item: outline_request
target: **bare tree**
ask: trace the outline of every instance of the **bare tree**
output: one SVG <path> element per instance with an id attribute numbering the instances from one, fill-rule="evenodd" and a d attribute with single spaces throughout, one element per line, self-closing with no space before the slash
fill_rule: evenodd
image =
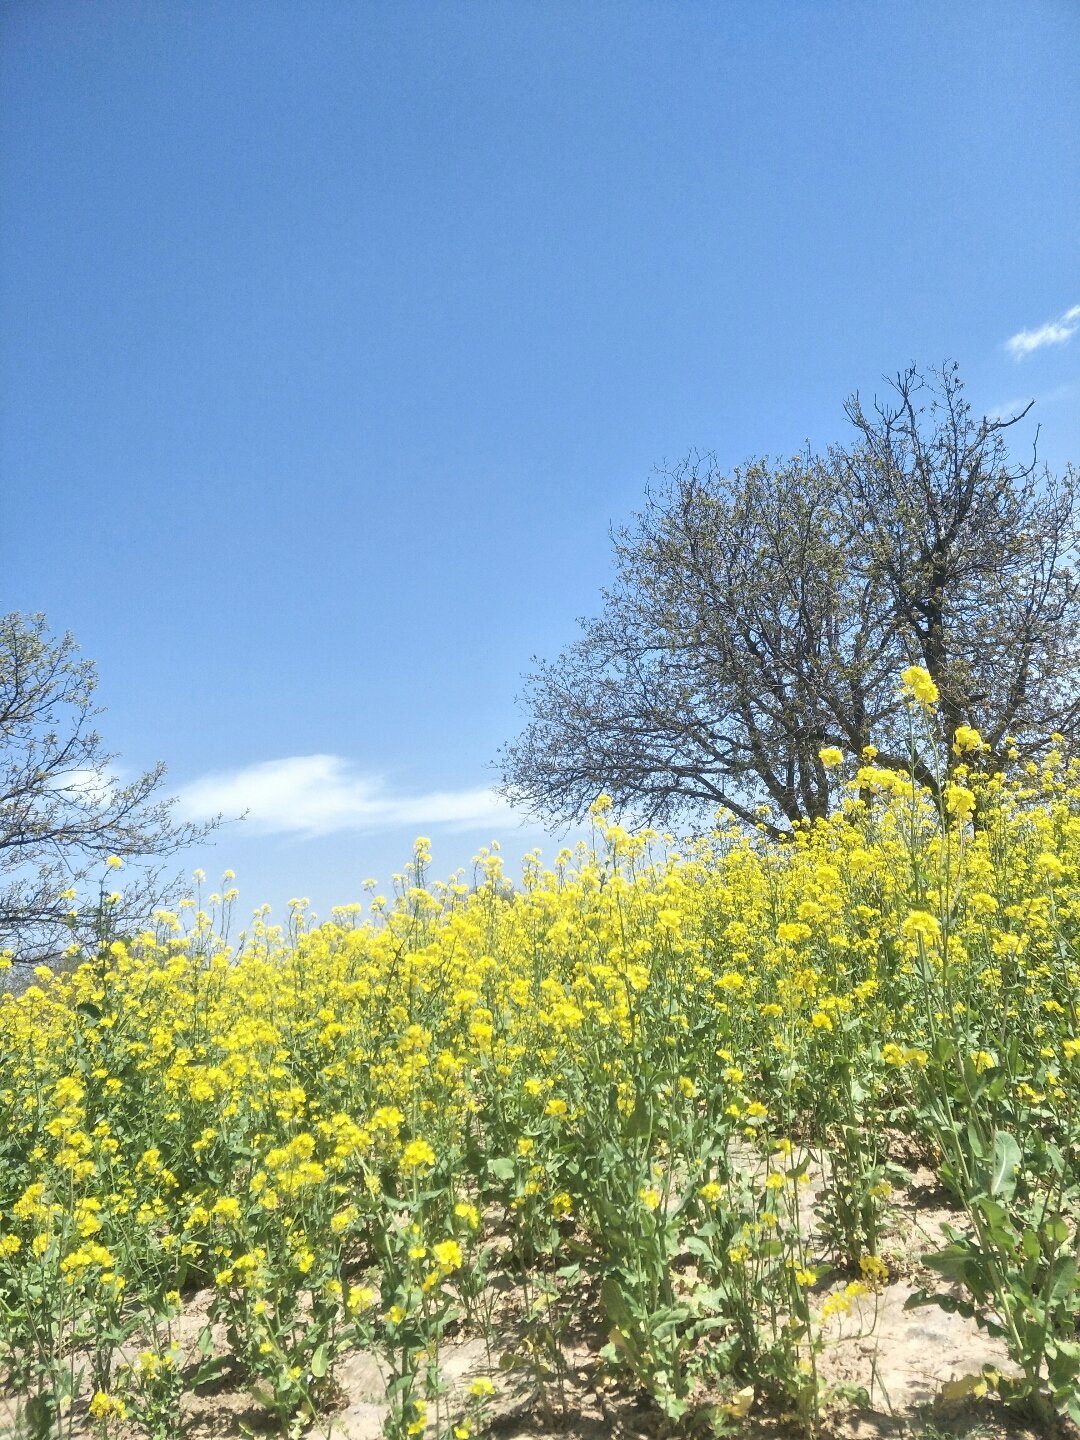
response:
<path id="1" fill-rule="evenodd" d="M 870 742 L 879 747 L 878 763 L 902 767 L 912 758 L 896 678 L 907 663 L 924 663 L 943 693 L 941 746 L 948 747 L 959 723 L 982 724 L 997 754 L 1010 732 L 1037 749 L 1053 731 L 1076 732 L 1077 589 L 1073 574 L 1073 481 L 1010 466 L 1001 435 L 1012 421 L 971 420 L 954 368 L 926 380 L 909 370 L 894 382 L 895 402 L 868 419 L 855 397 L 846 407 L 858 437 L 855 447 L 775 465 L 763 460 L 724 476 L 710 456 L 690 461 L 664 477 L 633 526 L 615 535 L 616 575 L 599 618 L 585 622 L 578 642 L 527 677 L 527 729 L 501 752 L 502 793 L 545 819 L 579 819 L 602 790 L 630 817 L 657 823 L 723 806 L 747 822 L 767 803 L 774 832 L 827 813 L 836 796 L 818 751 L 832 744 L 857 757 Z M 933 784 L 936 758 L 929 750 L 914 757 L 920 779 Z"/>
<path id="2" fill-rule="evenodd" d="M 580 818 L 600 789 L 611 794 L 618 808 L 652 822 L 668 822 L 685 813 L 723 806 L 749 822 L 759 802 L 769 801 L 786 823 L 827 812 L 829 781 L 818 750 L 837 741 L 862 748 L 875 725 L 882 678 L 895 670 L 895 655 L 881 624 L 883 598 L 874 577 L 855 576 L 844 564 L 844 534 L 829 468 L 808 456 L 780 466 L 759 461 L 726 477 L 705 456 L 667 475 L 634 525 L 615 536 L 617 571 L 601 618 L 588 622 L 577 644 L 529 678 L 528 702 L 534 718 L 522 736 L 503 751 L 504 793 L 547 818 Z"/>
<path id="3" fill-rule="evenodd" d="M 162 763 L 128 784 L 118 783 L 111 769 L 115 756 L 105 751 L 92 723 L 99 712 L 93 700 L 97 679 L 93 661 L 78 658 L 78 648 L 69 633 L 57 640 L 50 634 L 44 616 L 12 613 L 0 617 L 0 948 L 11 949 L 17 961 L 28 962 L 53 956 L 71 942 L 72 895 L 79 896 L 90 876 L 103 877 L 109 856 L 139 862 L 110 911 L 117 929 L 143 922 L 171 890 L 157 861 L 202 838 L 217 825 L 176 824 L 170 812 L 174 801 L 159 796 L 166 769 Z"/>
<path id="4" fill-rule="evenodd" d="M 1044 749 L 1054 731 L 1075 739 L 1080 718 L 1077 552 L 1076 471 L 1070 466 L 1058 477 L 1032 460 L 1021 466 L 1010 459 L 1004 436 L 1032 407 L 1007 418 L 974 418 L 955 364 L 924 377 L 912 367 L 895 378 L 888 401 L 876 403 L 869 417 L 856 394 L 844 407 L 858 434 L 856 445 L 832 457 L 851 519 L 853 565 L 888 592 L 890 621 L 912 659 L 924 665 L 940 690 L 944 744 L 949 750 L 959 724 L 976 724 L 999 762 L 1009 734 L 1021 739 L 1031 754 Z"/>

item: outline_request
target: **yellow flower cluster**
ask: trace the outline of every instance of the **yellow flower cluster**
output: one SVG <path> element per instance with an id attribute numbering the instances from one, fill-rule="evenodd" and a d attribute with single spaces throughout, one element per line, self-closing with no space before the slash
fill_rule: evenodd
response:
<path id="1" fill-rule="evenodd" d="M 1080 1044 L 1075 1025 L 1080 923 L 1080 771 L 1056 753 L 1011 775 L 964 770 L 935 796 L 870 762 L 857 775 L 870 799 L 775 846 L 727 822 L 678 848 L 609 823 L 605 803 L 594 808 L 597 845 L 561 854 L 551 869 L 532 856 L 518 885 L 508 885 L 494 851 L 479 856 L 477 884 L 428 885 L 424 844 L 390 904 L 378 896 L 366 921 L 351 912 L 314 925 L 299 905 L 283 930 L 263 916 L 231 947 L 198 911 L 186 930 L 174 915 L 79 968 L 48 975 L 0 1005 L 0 1088 L 7 1156 L 0 1203 L 0 1284 L 8 1295 L 31 1295 L 29 1275 L 49 1270 L 68 1309 L 132 1333 L 166 1287 L 206 1275 L 249 1330 L 245 1364 L 271 1363 L 289 1301 L 393 1342 L 466 1280 L 476 1251 L 500 1225 L 529 1231 L 519 1253 L 578 1254 L 569 1246 L 651 1244 L 676 1224 L 719 1235 L 715 1264 L 735 1266 L 747 1286 L 762 1255 L 780 1246 L 775 1284 L 814 1285 L 815 1260 L 792 1248 L 786 1208 L 806 1179 L 788 1134 L 839 1166 L 834 1148 L 858 1105 L 868 1127 L 884 1112 L 917 1125 L 925 1087 L 945 1083 L 942 1055 L 953 1055 L 965 1105 L 993 1094 L 1074 1168 Z M 839 1315 L 888 1276 L 883 1263 L 865 1255 L 861 1279 L 822 1302 L 819 1318 Z M 723 1229 L 744 1165 L 740 1152 L 763 1166 L 747 1215 Z M 937 694 L 927 673 L 911 666 L 902 682 L 915 705 L 931 706 Z M 865 1176 L 865 1204 L 886 1204 L 890 1187 L 878 1174 Z M 961 726 L 954 748 L 977 760 L 979 733 Z M 90 1404 L 96 1419 L 120 1413 L 103 1393 Z M 34 1343 L 30 1330 L 5 1337 L 11 1353 Z M 821 763 L 836 768 L 844 756 L 826 746 Z M 771 1307 L 783 1313 L 798 1300 L 786 1291 Z"/>

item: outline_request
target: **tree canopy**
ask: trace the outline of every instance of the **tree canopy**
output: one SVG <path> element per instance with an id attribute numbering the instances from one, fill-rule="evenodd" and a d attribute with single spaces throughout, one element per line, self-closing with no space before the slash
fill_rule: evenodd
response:
<path id="1" fill-rule="evenodd" d="M 157 861 L 205 836 L 215 826 L 175 822 L 171 812 L 174 801 L 161 795 L 165 769 L 162 763 L 128 783 L 118 781 L 111 768 L 116 757 L 105 750 L 92 722 L 101 711 L 93 706 L 97 677 L 95 663 L 80 656 L 70 633 L 56 639 L 50 632 L 44 616 L 13 612 L 0 617 L 0 946 L 24 962 L 53 956 L 72 941 L 72 905 L 90 877 L 103 879 L 110 858 L 143 862 L 129 875 L 110 911 L 115 928 L 143 922 L 171 890 Z"/>
<path id="2" fill-rule="evenodd" d="M 693 458 L 662 477 L 633 523 L 615 533 L 615 576 L 598 617 L 581 622 L 582 635 L 555 660 L 540 662 L 526 682 L 528 725 L 501 753 L 502 793 L 547 820 L 579 820 L 602 791 L 626 814 L 655 824 L 721 807 L 750 822 L 768 805 L 774 832 L 829 812 L 836 784 L 819 751 L 834 746 L 855 757 L 875 744 L 878 764 L 905 768 L 913 757 L 896 678 L 908 664 L 924 665 L 940 691 L 939 733 L 914 754 L 916 773 L 931 783 L 936 772 L 932 749 L 949 754 L 959 725 L 978 727 L 997 765 L 1014 738 L 1035 755 L 1058 733 L 1075 739 L 1080 720 L 1077 674 L 1080 598 L 1076 570 L 1076 473 L 1012 460 L 1006 433 L 1023 416 L 974 418 L 954 364 L 923 375 L 912 367 L 892 380 L 887 398 L 866 409 L 856 394 L 845 405 L 854 438 L 819 457 L 808 453 L 779 464 L 759 459 L 725 475 L 710 456 Z"/>

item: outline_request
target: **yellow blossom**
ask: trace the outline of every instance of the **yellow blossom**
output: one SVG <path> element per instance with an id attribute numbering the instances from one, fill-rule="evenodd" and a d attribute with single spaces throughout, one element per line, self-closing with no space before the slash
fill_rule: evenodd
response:
<path id="1" fill-rule="evenodd" d="M 927 670 L 920 665 L 911 665 L 901 673 L 903 693 L 925 709 L 930 709 L 937 701 L 939 697 L 937 687 Z"/>
<path id="2" fill-rule="evenodd" d="M 429 1168 L 435 1164 L 436 1157 L 433 1148 L 426 1140 L 416 1139 L 407 1144 L 402 1155 L 402 1168 L 407 1171 L 413 1171 L 425 1168 Z"/>
<path id="3" fill-rule="evenodd" d="M 959 755 L 978 750 L 982 744 L 982 738 L 978 730 L 966 725 L 962 724 L 956 728 L 953 741 L 953 751 Z"/>
<path id="4" fill-rule="evenodd" d="M 453 1238 L 435 1244 L 432 1248 L 432 1253 L 442 1273 L 450 1273 L 461 1268 L 464 1258 L 459 1244 Z"/>

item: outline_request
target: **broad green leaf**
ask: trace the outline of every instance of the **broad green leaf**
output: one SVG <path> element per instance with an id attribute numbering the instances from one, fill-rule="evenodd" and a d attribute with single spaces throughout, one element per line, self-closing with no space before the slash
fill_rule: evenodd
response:
<path id="1" fill-rule="evenodd" d="M 940 1251 L 923 1255 L 921 1259 L 923 1264 L 950 1279 L 966 1281 L 969 1277 L 973 1261 L 973 1257 L 969 1247 L 959 1243 L 948 1245 Z"/>
<path id="2" fill-rule="evenodd" d="M 691 1235 L 684 1240 L 683 1249 L 689 1254 L 708 1260 L 713 1258 L 712 1247 L 698 1235 Z"/>
<path id="3" fill-rule="evenodd" d="M 639 1095 L 637 1099 L 633 1110 L 626 1124 L 625 1131 L 628 1138 L 639 1139 L 649 1136 L 654 1128 L 654 1119 L 652 1107 L 646 1097 Z"/>
<path id="4" fill-rule="evenodd" d="M 1050 1299 L 1054 1301 L 1065 1300 L 1072 1292 L 1076 1283 L 1078 1266 L 1076 1259 L 1071 1256 L 1066 1256 L 1057 1261 L 1052 1269 L 1054 1276 L 1053 1283 L 1050 1290 Z"/>
<path id="5" fill-rule="evenodd" d="M 1021 1151 L 1015 1137 L 1009 1131 L 995 1131 L 991 1159 L 990 1193 L 995 1196 L 1000 1195 L 1007 1201 L 1012 1199 L 1015 1193 L 1017 1176 L 1016 1172 L 1022 1158 Z"/>
<path id="6" fill-rule="evenodd" d="M 600 1300 L 605 1315 L 615 1326 L 624 1326 L 632 1323 L 632 1312 L 620 1285 L 615 1277 L 610 1275 L 604 1279 L 601 1287 Z"/>

